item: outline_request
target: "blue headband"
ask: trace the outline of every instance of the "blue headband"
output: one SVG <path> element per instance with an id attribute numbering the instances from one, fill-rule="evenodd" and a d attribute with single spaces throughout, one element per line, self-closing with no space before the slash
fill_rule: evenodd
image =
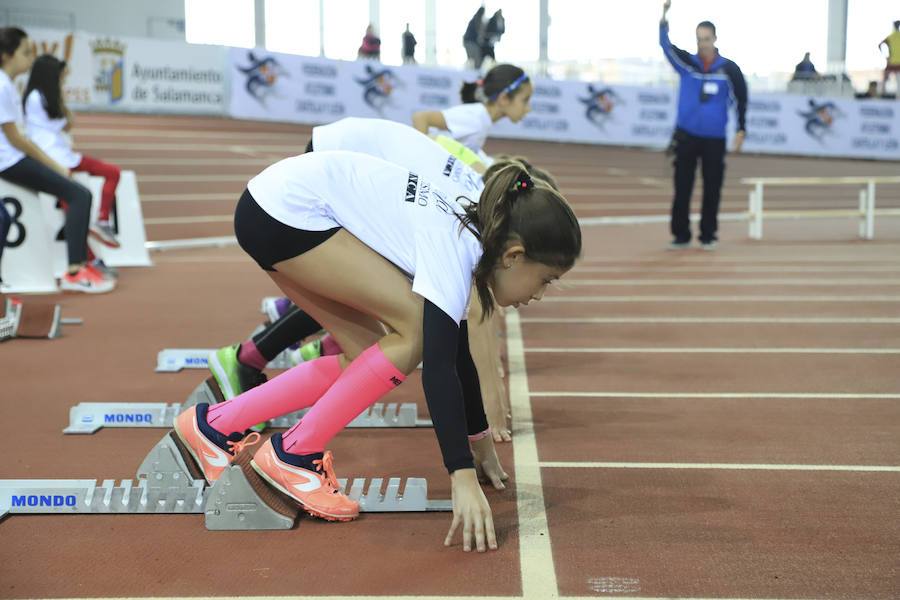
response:
<path id="1" fill-rule="evenodd" d="M 501 95 L 505 93 L 509 94 L 516 90 L 524 83 L 529 81 L 529 78 L 527 74 L 524 73 L 511 83 L 501 90 L 495 94 L 489 97 L 489 100 L 494 101 Z"/>

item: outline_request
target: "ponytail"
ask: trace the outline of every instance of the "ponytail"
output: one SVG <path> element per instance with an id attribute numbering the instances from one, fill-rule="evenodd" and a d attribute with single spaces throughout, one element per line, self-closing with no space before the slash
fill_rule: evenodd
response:
<path id="1" fill-rule="evenodd" d="M 480 102 L 479 101 L 477 93 L 481 83 L 480 81 L 477 82 L 464 82 L 461 87 L 460 91 L 461 99 L 464 104 Z"/>

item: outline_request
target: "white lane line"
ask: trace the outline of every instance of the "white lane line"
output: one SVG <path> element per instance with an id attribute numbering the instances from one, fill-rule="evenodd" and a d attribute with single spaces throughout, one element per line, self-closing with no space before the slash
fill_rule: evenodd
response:
<path id="1" fill-rule="evenodd" d="M 562 317 L 532 317 L 519 319 L 522 323 L 533 324 L 900 324 L 900 318 L 887 318 L 849 317 L 845 318 L 813 317 L 808 318 L 798 317 L 574 317 L 570 318 Z"/>
<path id="2" fill-rule="evenodd" d="M 627 225 L 637 225 L 668 222 L 670 217 L 667 215 L 620 215 L 616 216 L 586 217 L 579 217 L 578 221 L 581 226 Z M 744 212 L 720 212 L 718 221 L 725 222 L 745 221 L 749 219 L 748 213 Z M 700 220 L 700 215 L 691 215 L 690 220 L 695 223 Z"/>
<path id="3" fill-rule="evenodd" d="M 524 598 L 558 598 L 558 589 L 546 512 L 535 432 L 533 424 L 522 334 L 518 312 L 510 309 L 506 313 L 507 347 L 509 366 L 509 393 L 515 434 L 513 438 L 514 468 L 519 528 L 520 570 L 522 578 L 522 590 Z"/>
<path id="4" fill-rule="evenodd" d="M 144 220 L 144 225 L 172 225 L 185 224 L 208 223 L 220 223 L 231 222 L 234 218 L 233 214 L 227 215 L 215 215 L 203 216 L 181 217 L 170 217 L 148 218 Z"/>
<path id="5" fill-rule="evenodd" d="M 854 472 L 900 472 L 900 466 L 864 465 L 819 465 L 797 464 L 755 464 L 733 463 L 667 463 L 635 462 L 575 462 L 553 461 L 540 463 L 541 468 L 617 469 L 692 469 L 715 470 L 754 470 L 777 471 L 831 471 Z"/>
<path id="6" fill-rule="evenodd" d="M 626 399 L 783 399 L 796 400 L 819 399 L 826 400 L 835 399 L 872 400 L 887 399 L 891 400 L 900 399 L 900 393 L 759 393 L 755 392 L 739 393 L 703 393 L 677 392 L 589 392 L 545 391 L 543 392 L 530 392 L 531 398 L 598 398 L 607 399 L 611 398 Z"/>
<path id="7" fill-rule="evenodd" d="M 204 201 L 227 201 L 236 204 L 239 197 L 239 194 L 215 193 L 177 193 L 173 194 L 141 194 L 140 201 L 150 203 L 159 202 L 176 202 L 180 203 Z"/>
<path id="8" fill-rule="evenodd" d="M 900 285 L 900 280 L 896 279 L 874 278 L 857 278 L 835 279 L 767 278 L 763 279 L 743 278 L 736 279 L 710 278 L 656 279 L 581 279 L 567 278 L 554 285 L 558 287 L 575 286 L 634 287 L 652 286 L 656 287 L 671 286 L 736 286 L 836 286 L 896 286 Z"/>
<path id="9" fill-rule="evenodd" d="M 481 600 L 515 600 L 520 598 L 524 600 L 546 600 L 550 598 L 557 600 L 595 600 L 600 597 L 606 600 L 676 600 L 672 597 L 650 597 L 630 595 L 626 596 L 618 596 L 610 595 L 560 596 L 556 594 L 550 596 L 533 597 L 523 596 L 447 596 L 431 595 L 399 596 L 355 595 L 281 596 L 240 596 L 240 600 L 470 600 L 474 598 Z M 60 598 L 56 600 L 180 600 L 184 597 L 117 597 L 92 598 L 83 596 L 78 598 Z M 790 598 L 734 597 L 720 598 L 714 597 L 692 598 L 678 596 L 677 600 L 805 600 L 805 598 Z M 222 597 L 197 597 L 192 596 L 191 600 L 221 600 Z"/>
<path id="10" fill-rule="evenodd" d="M 116 164 L 123 166 L 168 166 L 172 167 L 187 166 L 220 166 L 243 167 L 250 165 L 264 166 L 272 163 L 274 159 L 266 158 L 256 158 L 249 157 L 240 159 L 230 158 L 207 159 L 197 158 L 116 158 Z"/>
<path id="11" fill-rule="evenodd" d="M 808 266 L 785 267 L 781 266 L 721 266 L 717 267 L 703 266 L 660 266 L 653 268 L 637 266 L 633 267 L 604 266 L 578 266 L 570 272 L 574 275 L 580 273 L 627 273 L 660 275 L 672 273 L 797 273 L 805 274 L 812 273 L 889 273 L 900 272 L 900 264 L 893 266 L 867 266 L 863 265 L 830 267 Z"/>
<path id="12" fill-rule="evenodd" d="M 892 355 L 900 354 L 900 348 L 806 348 L 772 347 L 764 348 L 748 347 L 744 348 L 720 347 L 608 347 L 532 347 L 524 349 L 526 353 L 552 353 L 571 354 L 586 353 L 609 354 L 725 354 L 837 354 Z"/>
<path id="13" fill-rule="evenodd" d="M 257 137 L 267 141 L 282 140 L 289 143 L 294 141 L 298 144 L 303 141 L 304 147 L 309 138 L 310 132 L 284 133 L 244 131 L 179 130 L 175 129 L 91 128 L 84 128 L 78 127 L 77 132 L 79 139 L 90 136 L 98 136 L 102 138 L 117 137 L 149 137 L 170 139 L 175 138 L 202 139 L 224 139 L 228 140 L 239 139 L 246 144 L 246 139 Z"/>
<path id="14" fill-rule="evenodd" d="M 888 264 L 900 266 L 900 260 L 885 258 L 881 255 L 850 257 L 845 256 L 831 257 L 816 256 L 812 257 L 790 256 L 781 257 L 775 256 L 753 256 L 739 257 L 709 256 L 708 253 L 684 254 L 660 251 L 660 256 L 648 258 L 628 258 L 586 257 L 580 260 L 578 264 L 630 264 L 639 265 L 650 264 L 663 265 L 677 262 L 681 265 L 695 263 L 707 266 L 748 263 L 801 263 L 844 264 L 851 263 L 874 264 Z M 823 244 L 815 247 L 831 251 L 836 248 L 836 244 Z M 748 245 L 743 245 L 746 249 L 750 249 Z"/>
<path id="15" fill-rule="evenodd" d="M 542 302 L 585 303 L 636 303 L 685 302 L 689 303 L 700 302 L 744 302 L 748 303 L 769 302 L 838 302 L 845 303 L 884 302 L 891 303 L 900 302 L 900 296 L 888 295 L 857 295 L 853 296 L 837 295 L 820 296 L 816 295 L 806 296 L 791 296 L 783 295 L 769 296 L 751 295 L 729 296 L 679 296 L 675 295 L 617 296 L 588 296 L 552 295 L 543 297 Z"/>
<path id="16" fill-rule="evenodd" d="M 171 182 L 178 183 L 196 182 L 211 183 L 227 181 L 237 181 L 246 182 L 254 176 L 252 175 L 228 173 L 226 174 L 216 174 L 202 175 L 198 174 L 182 175 L 143 175 L 139 177 L 140 183 L 167 183 Z"/>
<path id="17" fill-rule="evenodd" d="M 93 141 L 78 143 L 79 148 L 90 150 L 116 150 L 137 153 L 147 151 L 185 152 L 195 152 L 199 151 L 245 153 L 251 149 L 255 153 L 271 152 L 286 156 L 300 154 L 305 146 L 305 142 L 289 145 L 276 145 L 264 144 L 242 145 L 187 143 L 126 143 Z"/>

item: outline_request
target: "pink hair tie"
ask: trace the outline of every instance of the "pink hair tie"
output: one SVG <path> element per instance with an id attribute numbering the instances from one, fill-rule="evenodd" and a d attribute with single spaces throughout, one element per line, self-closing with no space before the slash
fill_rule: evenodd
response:
<path id="1" fill-rule="evenodd" d="M 472 442 L 481 440 L 491 435 L 491 429 L 489 426 L 487 429 L 479 433 L 468 436 L 469 441 Z"/>

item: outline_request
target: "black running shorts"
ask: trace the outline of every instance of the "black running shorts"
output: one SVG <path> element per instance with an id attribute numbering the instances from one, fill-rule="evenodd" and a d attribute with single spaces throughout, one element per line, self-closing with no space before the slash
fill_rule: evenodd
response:
<path id="1" fill-rule="evenodd" d="M 309 231 L 297 229 L 284 224 L 267 214 L 258 204 L 248 190 L 244 190 L 235 210 L 234 227 L 237 240 L 242 249 L 255 260 L 260 267 L 268 271 L 278 271 L 272 266 L 279 262 L 301 255 L 326 241 L 342 228 L 337 227 L 323 231 Z"/>

